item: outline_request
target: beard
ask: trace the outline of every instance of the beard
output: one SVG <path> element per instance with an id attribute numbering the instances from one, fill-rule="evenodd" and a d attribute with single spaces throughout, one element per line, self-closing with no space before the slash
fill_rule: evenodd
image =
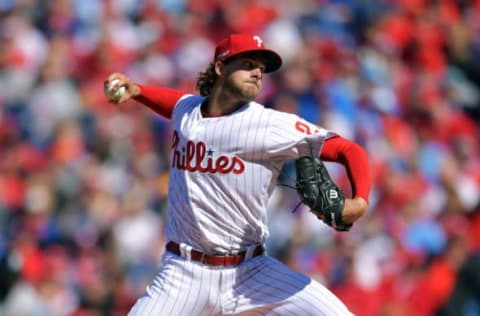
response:
<path id="1" fill-rule="evenodd" d="M 231 76 L 225 82 L 223 88 L 225 92 L 234 97 L 244 102 L 253 101 L 258 95 L 260 92 L 261 84 L 260 80 L 257 84 L 241 83 L 235 82 Z"/>

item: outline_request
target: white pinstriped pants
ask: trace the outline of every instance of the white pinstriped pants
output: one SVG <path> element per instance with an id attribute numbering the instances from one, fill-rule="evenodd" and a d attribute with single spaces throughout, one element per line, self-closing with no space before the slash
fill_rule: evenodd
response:
<path id="1" fill-rule="evenodd" d="M 300 273 L 293 271 L 279 261 L 269 256 L 260 256 L 250 259 L 235 267 L 212 267 L 190 261 L 166 251 L 163 257 L 163 263 L 159 273 L 148 287 L 145 294 L 139 298 L 128 314 L 130 316 L 171 316 L 216 315 L 282 315 L 303 316 L 310 315 L 319 316 L 352 315 L 344 304 L 324 286 Z"/>
<path id="2" fill-rule="evenodd" d="M 301 274 L 290 269 L 285 265 L 272 257 L 264 255 L 252 258 L 235 267 L 212 267 L 190 261 L 168 252 L 164 252 L 162 268 L 143 296 L 139 298 L 127 316 L 168 316 L 219 315 L 265 315 L 318 316 L 353 315 L 341 301 L 323 285 Z"/>

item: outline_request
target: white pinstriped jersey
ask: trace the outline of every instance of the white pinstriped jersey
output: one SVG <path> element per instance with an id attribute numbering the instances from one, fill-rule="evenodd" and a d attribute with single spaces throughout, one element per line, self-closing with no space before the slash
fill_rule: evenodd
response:
<path id="1" fill-rule="evenodd" d="M 284 161 L 306 154 L 318 154 L 325 139 L 334 133 L 313 125 L 294 115 L 267 109 L 255 102 L 250 102 L 234 112 L 220 117 L 203 117 L 200 108 L 202 97 L 188 95 L 181 98 L 174 108 L 171 121 L 173 132 L 169 189 L 169 209 L 166 231 L 167 239 L 207 253 L 230 253 L 257 244 L 264 244 L 268 234 L 266 223 L 266 206 Z M 161 270 L 129 312 L 128 316 L 161 315 L 183 316 L 188 315 L 258 315 L 315 316 L 319 315 L 352 316 L 347 307 L 331 292 L 317 281 L 288 268 L 285 264 L 267 255 L 249 258 L 237 266 L 221 269 L 191 260 L 187 251 L 180 256 L 167 251 L 163 254 Z"/>
<path id="2" fill-rule="evenodd" d="M 306 154 L 318 154 L 325 139 L 334 133 L 309 123 L 296 115 L 269 109 L 255 102 L 250 102 L 232 113 L 219 117 L 203 117 L 200 108 L 203 97 L 187 95 L 181 98 L 173 110 L 172 119 L 173 138 L 171 152 L 169 190 L 169 208 L 166 235 L 168 240 L 185 243 L 200 251 L 224 253 L 242 249 L 253 244 L 263 244 L 268 236 L 266 221 L 266 209 L 268 200 L 274 188 L 276 180 L 284 162 Z"/>

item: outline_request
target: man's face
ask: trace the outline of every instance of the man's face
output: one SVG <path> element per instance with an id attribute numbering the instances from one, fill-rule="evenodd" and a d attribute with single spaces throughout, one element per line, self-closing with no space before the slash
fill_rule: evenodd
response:
<path id="1" fill-rule="evenodd" d="M 255 99 L 258 95 L 262 86 L 262 78 L 265 70 L 265 66 L 263 62 L 257 58 L 246 56 L 239 56 L 228 62 L 225 66 L 225 80 L 224 89 L 238 98 L 244 101 L 250 101 Z"/>

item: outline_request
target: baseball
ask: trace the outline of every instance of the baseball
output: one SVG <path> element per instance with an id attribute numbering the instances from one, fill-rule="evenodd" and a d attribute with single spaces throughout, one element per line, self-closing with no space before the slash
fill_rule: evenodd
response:
<path id="1" fill-rule="evenodd" d="M 106 93 L 110 100 L 114 101 L 118 101 L 126 92 L 126 88 L 123 86 L 117 87 L 117 86 L 120 82 L 120 80 L 116 79 L 111 81 L 106 90 Z"/>

